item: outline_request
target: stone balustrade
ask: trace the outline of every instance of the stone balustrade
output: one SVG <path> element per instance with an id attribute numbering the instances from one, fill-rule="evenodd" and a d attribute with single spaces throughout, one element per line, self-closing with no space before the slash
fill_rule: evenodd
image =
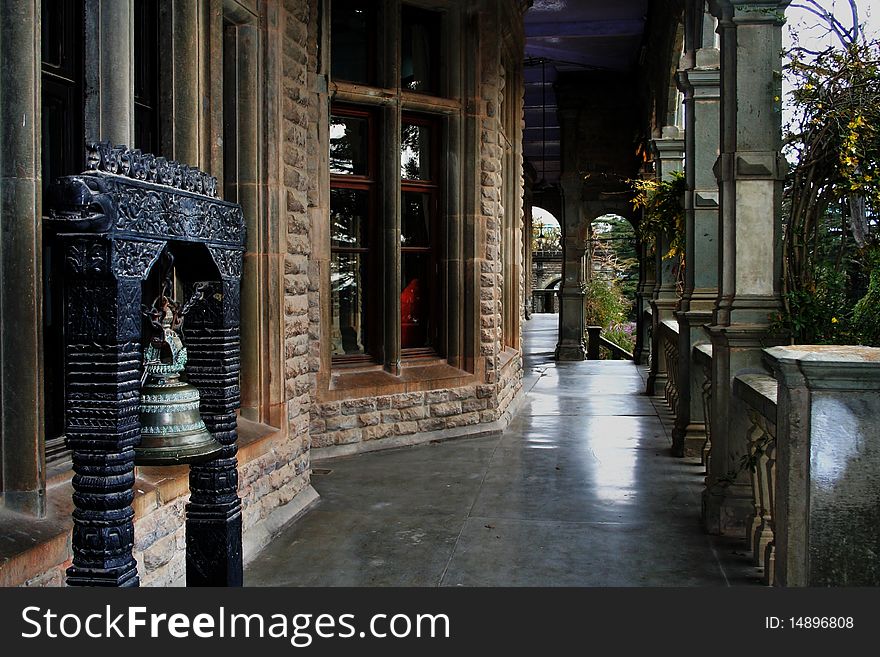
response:
<path id="1" fill-rule="evenodd" d="M 754 509 L 754 513 L 746 527 L 746 541 L 754 564 L 763 568 L 765 583 L 773 584 L 775 560 L 774 510 L 776 495 L 776 459 L 777 383 L 774 378 L 765 374 L 741 374 L 734 379 L 733 393 L 748 406 L 750 426 L 747 434 L 748 450 L 744 465 L 750 469 Z"/>
<path id="2" fill-rule="evenodd" d="M 746 524 L 745 540 L 754 563 L 762 567 L 766 583 L 781 586 L 875 586 L 880 584 L 880 563 L 876 557 L 880 543 L 880 437 L 875 420 L 880 410 L 880 348 L 855 346 L 801 345 L 764 349 L 764 362 L 773 374 L 746 372 L 735 376 L 732 392 L 748 415 L 747 450 L 740 467 L 750 470 L 753 514 Z M 706 367 L 713 356 L 701 345 L 694 350 L 694 359 Z M 703 393 L 709 397 L 714 391 L 706 385 Z M 711 416 L 707 416 L 707 426 L 711 437 Z"/>
<path id="3" fill-rule="evenodd" d="M 784 586 L 880 586 L 880 445 L 877 418 L 880 414 L 880 348 L 856 346 L 800 345 L 764 349 L 764 359 L 777 381 L 776 495 L 773 500 L 776 555 L 774 584 Z"/>
<path id="4" fill-rule="evenodd" d="M 693 361 L 701 369 L 703 376 L 700 394 L 702 398 L 704 415 L 706 439 L 701 451 L 701 460 L 708 473 L 711 444 L 712 406 L 712 363 L 713 353 L 711 343 L 697 344 L 693 349 Z"/>
<path id="5" fill-rule="evenodd" d="M 660 332 L 659 345 L 663 351 L 666 358 L 667 368 L 667 376 L 664 391 L 664 397 L 673 414 L 676 415 L 678 411 L 679 392 L 678 383 L 679 368 L 677 366 L 679 359 L 678 355 L 679 343 L 679 328 L 677 320 L 662 320 L 659 327 Z"/>

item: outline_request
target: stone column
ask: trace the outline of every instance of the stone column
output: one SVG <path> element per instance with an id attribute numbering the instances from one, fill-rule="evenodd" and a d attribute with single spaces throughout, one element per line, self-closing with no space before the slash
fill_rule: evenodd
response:
<path id="1" fill-rule="evenodd" d="M 562 176 L 562 187 L 564 196 L 563 227 L 562 225 L 563 245 L 562 280 L 560 287 L 559 340 L 556 349 L 556 359 L 562 361 L 580 361 L 586 358 L 584 302 L 585 298 L 586 268 L 585 264 L 588 241 L 588 226 L 585 222 L 581 195 L 582 181 L 577 173 L 567 173 Z"/>
<path id="2" fill-rule="evenodd" d="M 880 561 L 876 558 L 880 537 L 880 477 L 880 438 L 876 419 L 880 413 L 880 348 L 849 346 L 798 346 L 770 348 L 763 353 L 777 380 L 777 473 L 775 507 L 775 584 L 785 586 L 880 586 Z"/>
<path id="3" fill-rule="evenodd" d="M 214 83 L 222 81 L 222 67 L 219 62 L 212 68 L 212 32 L 219 35 L 222 30 L 222 14 L 216 4 L 211 2 L 191 2 L 187 0 L 169 0 L 160 4 L 160 72 L 160 154 L 171 159 L 212 172 L 212 160 L 219 159 L 212 149 L 212 121 L 218 118 L 205 108 L 215 110 L 223 104 L 219 98 L 212 103 L 212 92 L 221 93 Z M 256 125 L 257 115 L 246 117 Z"/>
<path id="4" fill-rule="evenodd" d="M 0 437 L 0 486 L 2 505 L 11 510 L 41 516 L 45 512 L 43 450 L 42 270 L 40 112 L 39 97 L 34 91 L 40 88 L 40 67 L 39 4 L 29 0 L 9 0 L 0 12 L 0 186 L 0 274 L 3 284 L 0 290 Z"/>
<path id="5" fill-rule="evenodd" d="M 670 243 L 668 234 L 657 235 L 655 254 L 655 284 L 652 299 L 651 365 L 647 382 L 646 393 L 650 395 L 659 394 L 665 387 L 667 380 L 667 366 L 665 353 L 659 347 L 659 326 L 662 321 L 673 318 L 679 301 L 676 284 L 673 259 L 664 257 L 669 250 Z M 661 138 L 653 140 L 653 145 L 657 160 L 657 177 L 662 180 L 669 180 L 674 171 L 680 171 L 683 165 L 684 143 L 680 129 L 675 126 L 665 126 Z"/>
<path id="6" fill-rule="evenodd" d="M 88 141 L 109 141 L 116 145 L 132 145 L 134 133 L 134 115 L 133 0 L 84 0 L 84 32 L 85 38 L 84 67 L 84 112 L 85 134 Z"/>
<path id="7" fill-rule="evenodd" d="M 639 255 L 639 282 L 636 294 L 636 310 L 637 326 L 636 343 L 634 347 L 634 363 L 641 365 L 647 364 L 650 352 L 650 335 L 651 323 L 650 318 L 646 316 L 646 311 L 650 306 L 650 302 L 656 282 L 654 261 L 649 253 L 649 246 L 639 241 L 636 248 Z"/>
<path id="8" fill-rule="evenodd" d="M 720 53 L 714 46 L 711 16 L 699 15 L 694 37 L 696 49 L 684 55 L 679 76 L 679 85 L 685 95 L 685 141 L 687 190 L 685 200 L 685 282 L 680 308 L 675 315 L 679 324 L 678 411 L 673 432 L 673 454 L 677 456 L 699 456 L 706 440 L 702 395 L 703 369 L 693 364 L 693 346 L 709 341 L 704 326 L 710 324 L 718 293 L 718 186 L 712 168 L 719 155 L 719 147 Z"/>
<path id="9" fill-rule="evenodd" d="M 781 33 L 787 1 L 717 0 L 709 5 L 718 22 L 721 39 L 721 154 L 715 168 L 720 190 L 720 257 L 719 296 L 710 333 L 713 347 L 712 450 L 703 503 L 703 522 L 710 533 L 741 535 L 752 512 L 749 475 L 738 466 L 746 450 L 746 413 L 737 410 L 732 394 L 732 378 L 747 368 L 760 367 L 761 348 L 779 343 L 769 333 L 770 318 L 780 307 L 781 259 L 780 201 L 786 165 L 781 153 Z M 739 473 L 731 483 L 730 472 Z"/>

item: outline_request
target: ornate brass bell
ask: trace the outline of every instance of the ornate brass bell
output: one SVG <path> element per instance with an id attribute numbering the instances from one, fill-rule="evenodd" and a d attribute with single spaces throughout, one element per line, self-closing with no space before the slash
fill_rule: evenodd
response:
<path id="1" fill-rule="evenodd" d="M 199 413 L 200 399 L 199 390 L 180 379 L 187 359 L 186 349 L 176 329 L 180 327 L 185 309 L 192 305 L 193 299 L 182 308 L 166 296 L 164 287 L 163 292 L 146 314 L 155 332 L 144 352 L 144 377 L 141 389 L 140 421 L 141 425 L 141 444 L 135 448 L 135 463 L 139 465 L 173 465 L 198 462 L 215 457 L 223 447 L 208 431 Z"/>

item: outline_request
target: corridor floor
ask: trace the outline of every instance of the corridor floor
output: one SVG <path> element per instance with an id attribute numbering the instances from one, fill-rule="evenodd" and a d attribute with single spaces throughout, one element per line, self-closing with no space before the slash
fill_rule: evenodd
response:
<path id="1" fill-rule="evenodd" d="M 535 315 L 525 325 L 526 357 L 525 396 L 513 421 L 502 435 L 455 440 L 312 463 L 326 473 L 311 479 L 321 498 L 317 507 L 288 527 L 245 569 L 246 586 L 717 586 L 757 583 L 760 572 L 749 564 L 741 542 L 708 537 L 699 526 L 702 467 L 697 460 L 670 457 L 669 423 L 661 400 L 644 396 L 643 370 L 626 361 L 553 362 L 557 315 Z"/>

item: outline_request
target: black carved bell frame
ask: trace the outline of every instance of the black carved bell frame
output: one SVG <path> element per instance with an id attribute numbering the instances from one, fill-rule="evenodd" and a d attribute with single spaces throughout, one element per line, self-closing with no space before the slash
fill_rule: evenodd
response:
<path id="1" fill-rule="evenodd" d="M 190 501 L 186 508 L 187 585 L 238 586 L 242 583 L 241 502 L 238 496 L 236 411 L 240 404 L 240 282 L 246 233 L 240 206 L 217 198 L 217 179 L 193 168 L 134 150 L 102 143 L 87 146 L 87 172 L 59 179 L 50 189 L 49 229 L 64 253 L 66 434 L 73 461 L 74 515 L 73 564 L 67 571 L 69 585 L 104 586 L 138 586 L 139 580 L 132 550 L 134 539 L 133 517 L 134 447 L 140 442 L 140 387 L 142 348 L 142 288 L 164 249 L 207 257 L 187 257 L 177 271 L 185 290 L 206 282 L 205 296 L 187 315 L 188 382 L 198 388 L 201 398 L 200 414 L 211 434 L 224 446 L 218 458 L 190 466 Z"/>

